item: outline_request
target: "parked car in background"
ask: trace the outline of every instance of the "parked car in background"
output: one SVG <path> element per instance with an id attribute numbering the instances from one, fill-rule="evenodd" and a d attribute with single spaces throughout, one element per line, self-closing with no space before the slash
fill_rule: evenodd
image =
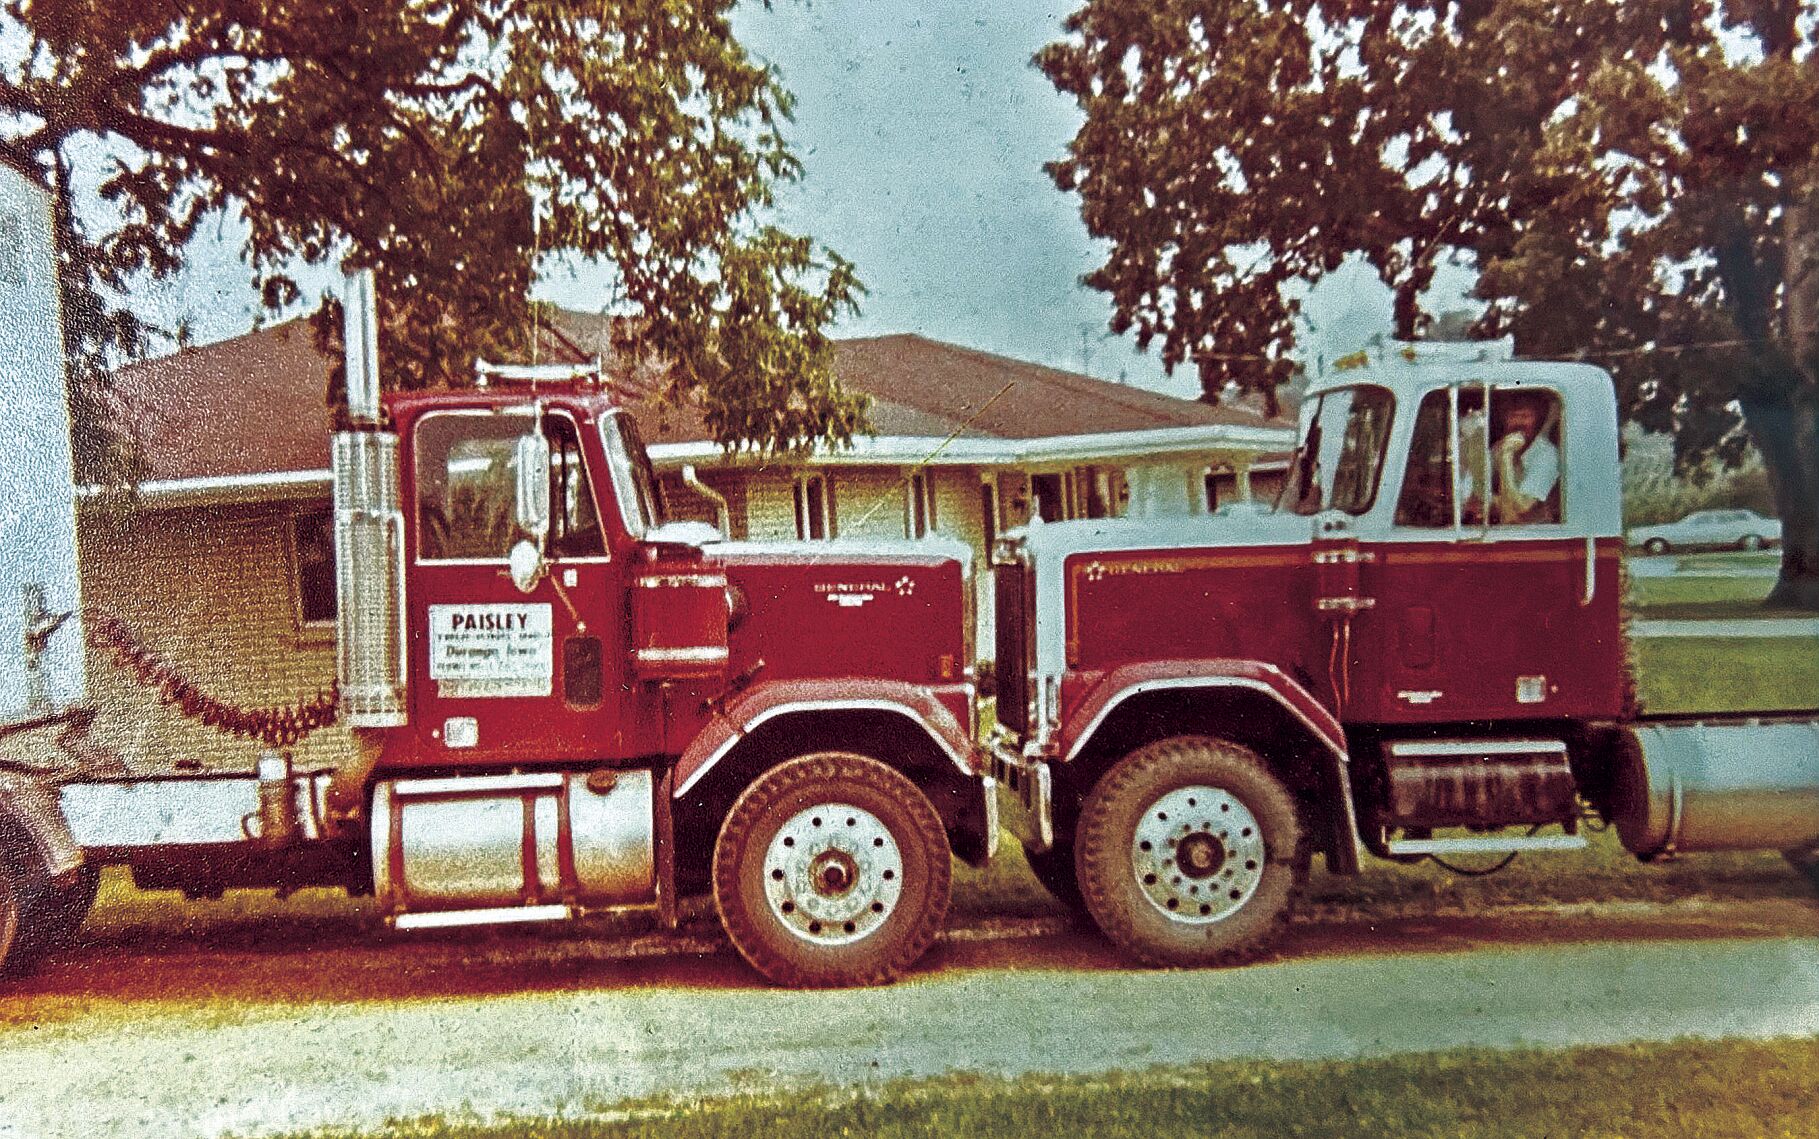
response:
<path id="1" fill-rule="evenodd" d="M 1782 534 L 1780 520 L 1765 518 L 1753 511 L 1742 509 L 1723 509 L 1693 512 L 1674 522 L 1654 526 L 1638 527 L 1629 531 L 1629 542 L 1652 554 L 1661 554 L 1676 550 L 1699 549 L 1736 549 L 1753 550 L 1780 543 Z"/>

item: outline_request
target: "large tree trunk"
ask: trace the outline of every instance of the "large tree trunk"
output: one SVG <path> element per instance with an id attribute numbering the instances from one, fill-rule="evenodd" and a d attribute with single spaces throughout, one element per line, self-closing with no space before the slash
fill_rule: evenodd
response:
<path id="1" fill-rule="evenodd" d="M 1819 609 L 1819 409 L 1808 386 L 1793 386 L 1785 399 L 1741 401 L 1746 427 L 1762 456 L 1783 526 L 1782 560 L 1778 580 L 1767 600 L 1768 606 Z"/>
<path id="2" fill-rule="evenodd" d="M 1780 577 L 1768 600 L 1769 605 L 1819 609 L 1819 172 L 1809 167 L 1803 189 L 1788 205 L 1783 216 L 1782 325 L 1792 372 L 1783 388 L 1787 395 L 1772 408 L 1758 408 L 1747 400 L 1742 403 L 1746 424 L 1765 460 L 1783 527 L 1783 553 Z"/>

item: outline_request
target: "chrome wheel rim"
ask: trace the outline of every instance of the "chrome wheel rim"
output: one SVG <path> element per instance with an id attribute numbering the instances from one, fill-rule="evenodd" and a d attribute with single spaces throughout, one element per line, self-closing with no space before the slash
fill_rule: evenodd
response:
<path id="1" fill-rule="evenodd" d="M 1202 926 L 1219 921 L 1240 910 L 1258 890 L 1266 864 L 1262 830 L 1252 812 L 1237 798 L 1221 788 L 1199 785 L 1173 789 L 1152 802 L 1141 816 L 1134 831 L 1131 848 L 1134 877 L 1144 898 L 1171 922 Z"/>
<path id="2" fill-rule="evenodd" d="M 774 917 L 795 937 L 817 946 L 838 946 L 856 942 L 876 931 L 893 914 L 902 891 L 903 863 L 900 848 L 886 825 L 874 813 L 852 804 L 827 803 L 806 808 L 787 820 L 767 845 L 762 869 L 766 898 Z"/>

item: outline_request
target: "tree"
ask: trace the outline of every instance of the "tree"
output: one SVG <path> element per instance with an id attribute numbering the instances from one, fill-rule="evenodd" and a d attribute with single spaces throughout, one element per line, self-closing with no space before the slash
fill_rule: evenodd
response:
<path id="1" fill-rule="evenodd" d="M 301 299 L 293 266 L 342 259 L 378 270 L 388 384 L 405 387 L 467 382 L 475 356 L 523 357 L 534 343 L 528 293 L 539 252 L 570 250 L 616 269 L 618 327 L 636 329 L 639 350 L 668 362 L 667 397 L 699 399 L 720 442 L 783 447 L 820 439 L 843 443 L 864 426 L 864 405 L 834 383 L 827 327 L 862 291 L 848 262 L 764 221 L 774 185 L 799 173 L 779 131 L 792 103 L 775 74 L 731 38 L 728 0 L 407 0 L 403 2 L 260 0 L 4 0 L 0 16 L 0 159 L 52 190 L 81 468 L 89 479 L 120 473 L 119 452 L 100 431 L 106 373 L 147 349 L 151 331 L 123 301 L 134 284 L 179 270 L 187 242 L 214 211 L 237 210 L 251 226 L 246 253 L 265 304 L 276 310 Z M 327 310 L 317 317 L 325 348 L 339 336 Z"/>
<path id="2" fill-rule="evenodd" d="M 1086 121 L 1050 174 L 1061 189 L 1079 194 L 1088 231 L 1108 243 L 1108 258 L 1085 279 L 1114 300 L 1113 329 L 1159 345 L 1166 367 L 1193 363 L 1210 398 L 1230 381 L 1267 393 L 1287 375 L 1295 306 L 1280 286 L 1334 270 L 1348 253 L 1361 252 L 1395 292 L 1397 335 L 1412 338 L 1426 329 L 1421 297 L 1444 260 L 1463 257 L 1478 270 L 1477 294 L 1490 304 L 1475 333 L 1513 334 L 1523 355 L 1590 358 L 1613 370 L 1625 413 L 1648 428 L 1675 432 L 1677 463 L 1690 471 L 1714 455 L 1734 465 L 1752 440 L 1768 467 L 1786 541 L 1772 603 L 1819 607 L 1819 64 L 1811 0 L 1408 0 L 1392 4 L 1351 0 L 1166 0 L 1144 5 L 1088 0 L 1036 62 L 1058 89 L 1078 100 Z"/>

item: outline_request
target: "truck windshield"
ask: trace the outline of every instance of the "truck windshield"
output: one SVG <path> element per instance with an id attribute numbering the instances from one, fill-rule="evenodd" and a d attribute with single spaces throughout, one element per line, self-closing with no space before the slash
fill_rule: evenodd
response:
<path id="1" fill-rule="evenodd" d="M 643 441 L 635 423 L 628 415 L 618 413 L 604 419 L 605 446 L 617 496 L 628 532 L 635 538 L 641 538 L 665 522 L 665 509 L 660 487 Z"/>
<path id="2" fill-rule="evenodd" d="M 1323 393 L 1306 419 L 1305 433 L 1291 464 L 1290 476 L 1279 505 L 1303 515 L 1330 509 L 1359 515 L 1369 509 L 1375 498 L 1383 464 L 1395 400 L 1389 390 L 1373 385 L 1361 385 Z"/>

